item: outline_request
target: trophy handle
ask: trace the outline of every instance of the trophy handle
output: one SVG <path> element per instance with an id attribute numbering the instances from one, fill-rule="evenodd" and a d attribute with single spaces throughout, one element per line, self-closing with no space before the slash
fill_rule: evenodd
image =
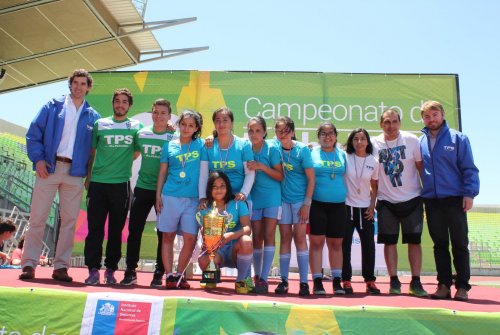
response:
<path id="1" fill-rule="evenodd" d="M 196 218 L 196 220 L 199 225 L 200 226 L 202 227 L 203 225 L 201 211 L 198 211 L 195 216 Z"/>
<path id="2" fill-rule="evenodd" d="M 225 216 L 223 230 L 223 234 L 225 234 L 226 233 L 229 226 L 229 224 L 232 220 L 233 219 L 233 215 L 229 213 L 225 212 L 227 213 Z"/>

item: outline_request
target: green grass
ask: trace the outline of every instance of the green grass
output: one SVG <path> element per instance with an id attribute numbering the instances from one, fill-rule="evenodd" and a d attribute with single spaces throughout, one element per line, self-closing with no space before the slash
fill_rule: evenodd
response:
<path id="1" fill-rule="evenodd" d="M 471 250 L 471 262 L 473 266 L 477 263 L 477 259 L 481 258 L 483 264 L 490 264 L 493 266 L 500 266 L 500 213 L 488 213 L 470 212 L 468 216 L 469 226 L 469 236 L 471 243 L 491 243 L 492 246 L 499 246 L 490 250 L 478 251 Z M 143 233 L 141 245 L 141 259 L 156 259 L 156 239 L 155 222 L 148 222 Z M 435 267 L 433 252 L 433 244 L 428 232 L 427 225 L 425 222 L 422 237 L 423 261 L 422 272 L 435 272 Z M 401 271 L 409 271 L 409 264 L 407 254 L 407 245 L 398 244 L 398 269 Z M 276 233 L 276 251 L 274 261 L 274 266 L 279 266 L 279 248 L 280 242 L 279 231 L 277 228 Z M 83 255 L 84 242 L 75 243 L 73 255 Z M 126 242 L 122 246 L 122 254 L 126 256 Z M 106 241 L 105 240 L 103 249 L 105 250 Z M 383 257 L 383 255 L 377 255 L 377 257 Z"/>
<path id="2" fill-rule="evenodd" d="M 141 243 L 141 249 L 140 258 L 145 259 L 156 260 L 157 237 L 155 229 L 155 222 L 147 222 L 142 236 Z M 74 244 L 73 255 L 78 256 L 84 254 L 84 246 L 85 242 L 79 242 Z M 126 252 L 127 243 L 122 243 L 122 255 L 125 256 Z M 103 254 L 105 253 L 106 243 L 106 239 L 103 244 Z"/>

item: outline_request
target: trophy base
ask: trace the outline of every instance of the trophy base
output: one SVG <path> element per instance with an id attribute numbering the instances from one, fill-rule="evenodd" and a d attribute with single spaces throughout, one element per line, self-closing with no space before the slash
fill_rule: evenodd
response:
<path id="1" fill-rule="evenodd" d="M 200 283 L 205 284 L 216 284 L 221 282 L 220 276 L 221 277 L 220 269 L 215 269 L 217 270 L 206 270 L 202 272 L 202 277 Z"/>

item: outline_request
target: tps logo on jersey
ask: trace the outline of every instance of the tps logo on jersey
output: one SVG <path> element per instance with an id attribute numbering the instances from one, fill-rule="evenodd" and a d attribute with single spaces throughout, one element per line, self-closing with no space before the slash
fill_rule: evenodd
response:
<path id="1" fill-rule="evenodd" d="M 129 145 L 133 143 L 133 135 L 106 135 L 102 137 L 104 137 L 106 141 L 106 144 L 112 146 Z"/>
<path id="2" fill-rule="evenodd" d="M 283 168 L 289 171 L 293 171 L 293 165 L 285 162 L 283 162 Z"/>
<path id="3" fill-rule="evenodd" d="M 341 165 L 340 161 L 321 161 L 322 167 L 329 167 L 327 168 L 337 167 L 337 168 L 341 167 Z"/>
<path id="4" fill-rule="evenodd" d="M 219 169 L 223 169 L 227 168 L 229 169 L 233 169 L 237 166 L 236 165 L 235 161 L 226 161 L 228 162 L 222 161 L 212 161 L 213 168 L 216 170 Z"/>
<path id="5" fill-rule="evenodd" d="M 181 163 L 184 162 L 188 162 L 194 160 L 196 160 L 200 156 L 198 151 L 197 150 L 195 151 L 189 152 L 179 155 L 176 156 L 176 157 Z"/>
<path id="6" fill-rule="evenodd" d="M 162 151 L 162 147 L 154 145 L 152 145 L 144 144 L 143 146 L 142 144 L 144 154 L 147 155 L 153 156 L 157 156 Z"/>

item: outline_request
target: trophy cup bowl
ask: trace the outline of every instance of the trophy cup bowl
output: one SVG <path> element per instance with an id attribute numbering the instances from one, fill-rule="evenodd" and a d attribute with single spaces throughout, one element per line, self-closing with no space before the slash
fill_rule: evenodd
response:
<path id="1" fill-rule="evenodd" d="M 220 269 L 216 266 L 214 261 L 216 252 L 222 244 L 224 234 L 227 229 L 227 225 L 228 215 L 221 215 L 214 204 L 213 209 L 202 217 L 201 213 L 197 213 L 197 221 L 203 228 L 202 238 L 203 242 L 203 247 L 208 255 L 209 259 L 209 264 L 204 271 L 203 269 L 201 283 L 204 284 L 209 284 L 208 287 L 214 287 L 216 283 L 220 283 Z"/>

